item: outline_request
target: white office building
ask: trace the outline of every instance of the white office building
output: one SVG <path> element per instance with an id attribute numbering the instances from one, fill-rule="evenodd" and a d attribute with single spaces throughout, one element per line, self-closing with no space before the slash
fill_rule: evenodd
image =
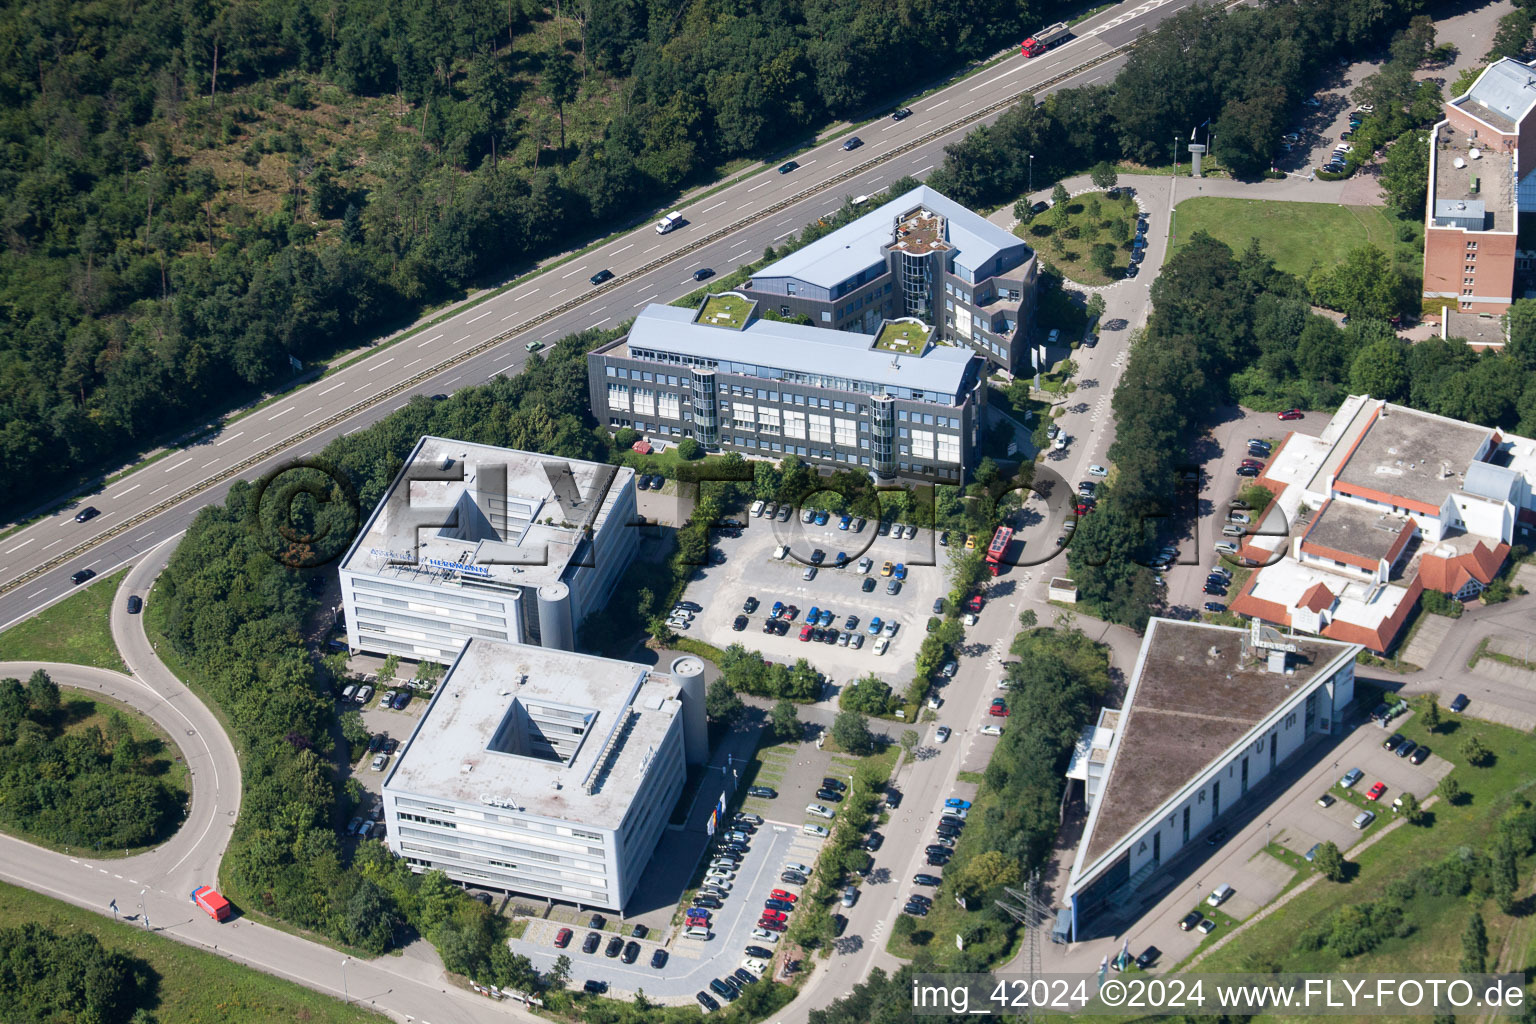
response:
<path id="1" fill-rule="evenodd" d="M 350 649 L 448 663 L 471 637 L 573 649 L 575 630 L 589 614 L 601 610 L 630 563 L 637 545 L 634 474 L 631 469 L 428 436 L 419 441 L 342 561 L 339 572 Z"/>
<path id="2" fill-rule="evenodd" d="M 640 665 L 534 646 L 475 639 L 464 646 L 386 775 L 383 788 L 389 848 L 418 871 L 441 870 L 456 882 L 620 911 L 638 883 L 683 788 L 687 761 L 701 761 L 708 755 L 702 663 L 680 657 L 665 674 Z"/>
<path id="3" fill-rule="evenodd" d="M 1122 708 L 1103 714 L 1094 728 L 1085 733 L 1067 776 L 1083 781 L 1088 815 L 1065 892 L 1074 941 L 1110 934 L 1137 915 L 1143 905 L 1166 891 L 1159 874 L 1187 846 L 1236 811 L 1250 810 L 1256 797 L 1251 793 L 1317 736 L 1340 734 L 1345 710 L 1354 698 L 1354 664 L 1361 645 L 1281 633 L 1256 621 L 1247 629 L 1154 618 L 1147 628 Z"/>

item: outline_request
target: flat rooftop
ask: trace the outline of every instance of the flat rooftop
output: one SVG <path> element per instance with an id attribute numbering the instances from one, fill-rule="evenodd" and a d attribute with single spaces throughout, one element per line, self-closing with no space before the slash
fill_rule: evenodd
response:
<path id="1" fill-rule="evenodd" d="M 1273 607 L 1264 611 L 1245 606 L 1241 596 L 1231 604 L 1239 613 L 1263 618 L 1267 621 L 1288 621 L 1292 609 L 1298 608 L 1318 584 L 1325 586 L 1335 599 L 1330 627 L 1342 623 L 1375 633 L 1395 615 L 1408 594 L 1408 588 L 1397 583 L 1371 584 L 1359 579 L 1332 572 L 1314 563 L 1304 563 L 1291 559 L 1283 559 L 1258 571 L 1249 586 L 1248 594 L 1255 600 Z M 1403 578 L 1411 578 L 1413 571 L 1405 570 Z"/>
<path id="2" fill-rule="evenodd" d="M 1433 219 L 1435 226 L 1462 226 L 1475 231 L 1516 231 L 1513 160 L 1511 154 L 1495 152 L 1481 147 L 1478 140 L 1448 122 L 1441 122 L 1432 134 L 1435 196 Z"/>
<path id="3" fill-rule="evenodd" d="M 1412 521 L 1404 515 L 1381 512 L 1349 501 L 1331 500 L 1320 510 L 1305 534 L 1303 546 L 1313 545 L 1357 556 L 1375 563 L 1387 558 L 1397 546 L 1404 531 L 1412 529 Z"/>
<path id="4" fill-rule="evenodd" d="M 785 378 L 786 373 L 810 374 L 892 388 L 901 387 L 924 390 L 958 405 L 974 353 L 957 347 L 933 346 L 913 356 L 876 349 L 876 336 L 754 318 L 740 331 L 696 322 L 692 309 L 652 303 L 639 312 L 627 337 L 597 351 L 601 354 L 667 362 L 667 354 L 716 364 L 720 371 L 774 380 Z"/>
<path id="5" fill-rule="evenodd" d="M 515 809 L 529 815 L 612 829 L 618 828 L 637 793 L 647 765 L 680 712 L 680 686 L 670 675 L 636 664 L 558 650 L 475 638 L 469 641 L 444 678 L 385 780 L 389 791 Z M 551 747 L 568 759 L 548 756 Z"/>
<path id="6" fill-rule="evenodd" d="M 1259 723 L 1310 683 L 1335 659 L 1352 650 L 1350 645 L 1305 636 L 1285 636 L 1299 651 L 1288 656 L 1293 675 L 1268 672 L 1265 657 L 1243 656 L 1250 635 L 1247 629 L 1152 618 L 1146 632 L 1121 716 L 1115 752 L 1084 841 L 1087 854 L 1077 861 L 1084 869 L 1117 845 L 1159 807 L 1221 757 Z"/>
<path id="7" fill-rule="evenodd" d="M 893 246 L 898 249 L 919 254 L 939 250 L 947 250 L 952 247 L 947 243 L 943 219 L 925 208 L 920 208 L 898 222 Z"/>
<path id="8" fill-rule="evenodd" d="M 1337 483 L 1417 502 L 1438 509 L 1451 493 L 1460 489 L 1467 466 L 1478 457 L 1479 449 L 1492 433 L 1491 429 L 1388 404 L 1368 427 L 1337 473 Z"/>
<path id="9" fill-rule="evenodd" d="M 910 355 L 921 355 L 925 349 L 932 331 L 923 324 L 907 320 L 885 322 L 875 337 L 874 348 Z"/>
<path id="10" fill-rule="evenodd" d="M 1491 64 L 1477 78 L 1463 96 L 1453 99 L 1451 103 L 1499 131 L 1509 134 L 1514 133 L 1536 102 L 1536 77 L 1531 67 L 1513 58 L 1505 57 Z"/>
<path id="11" fill-rule="evenodd" d="M 574 561 L 590 558 L 590 539 L 605 527 L 616 497 L 634 477 L 631 469 L 425 435 L 420 440 L 342 562 L 342 568 L 362 573 L 406 578 L 417 584 L 536 587 L 559 581 Z"/>

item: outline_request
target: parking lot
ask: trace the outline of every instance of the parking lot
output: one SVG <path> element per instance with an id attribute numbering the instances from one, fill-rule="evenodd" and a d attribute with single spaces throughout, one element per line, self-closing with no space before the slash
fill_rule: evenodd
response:
<path id="1" fill-rule="evenodd" d="M 512 950 L 528 956 L 539 970 L 548 970 L 562 953 L 572 960 L 572 987 L 579 988 L 590 979 L 609 985 L 608 995 L 629 999 L 642 987 L 647 997 L 672 1004 L 694 1004 L 694 993 L 706 989 L 709 981 L 740 967 L 746 945 L 759 945 L 775 951 L 778 943 L 750 936 L 771 889 L 780 888 L 799 894 L 802 887 L 780 883 L 779 876 L 789 862 L 814 867 L 822 841 L 802 834 L 798 828 L 765 822 L 752 838 L 723 906 L 712 913 L 710 940 L 702 941 L 682 937 L 680 928 L 653 929 L 645 939 L 636 939 L 641 953 L 632 965 L 603 955 L 611 936 L 622 934 L 628 942 L 632 925 L 607 914 L 598 951 L 587 955 L 581 948 L 590 928 L 585 926 L 590 914 L 579 914 L 580 926 L 556 919 L 531 920 L 522 939 L 509 940 Z M 553 943 L 561 927 L 571 927 L 573 934 L 566 950 L 556 949 Z M 650 967 L 656 949 L 665 949 L 669 958 L 661 968 Z"/>
<path id="2" fill-rule="evenodd" d="M 375 686 L 376 690 L 366 704 L 359 704 L 354 701 L 339 702 L 339 711 L 357 710 L 365 727 L 371 736 L 379 736 L 386 740 L 393 740 L 398 745 L 404 743 L 413 730 L 429 698 L 414 695 L 404 710 L 393 710 L 380 707 L 381 697 L 390 692 L 391 686 L 377 691 L 377 681 L 369 675 L 369 685 Z M 367 810 L 370 804 L 380 806 L 382 802 L 382 783 L 393 755 L 387 755 L 384 765 L 377 770 L 373 768 L 376 752 L 370 752 L 363 755 L 352 767 L 352 776 L 368 794 L 368 798 L 358 810 L 358 814 Z M 385 753 L 388 747 L 381 747 L 377 753 Z"/>
<path id="3" fill-rule="evenodd" d="M 835 517 L 824 526 L 804 525 L 796 515 L 786 522 L 747 517 L 739 536 L 721 536 L 716 544 L 725 561 L 702 568 L 683 598 L 703 606 L 684 634 L 721 647 L 738 642 L 762 652 L 769 660 L 790 664 L 803 656 L 835 682 L 848 682 L 872 671 L 898 687 L 912 671 L 935 599 L 947 593 L 948 549 L 937 545 L 932 531 L 920 530 L 911 538 L 880 537 L 873 521 L 860 532 L 839 530 Z M 832 625 L 845 632 L 848 615 L 857 616 L 857 630 L 864 638 L 862 648 L 801 642 L 800 635 L 811 607 L 832 611 Z M 784 636 L 763 633 L 763 624 L 776 600 L 796 607 L 797 612 Z M 875 617 L 899 625 L 886 653 L 879 656 L 867 628 Z M 905 565 L 907 575 L 896 595 L 886 592 L 891 579 L 881 575 L 884 562 Z M 761 602 L 741 632 L 732 628 L 749 596 Z M 802 578 L 816 551 L 823 552 L 823 562 L 811 581 Z M 861 575 L 856 564 L 865 556 L 873 561 L 869 573 Z M 847 556 L 847 568 L 833 568 L 840 553 Z M 790 548 L 784 558 L 774 558 L 780 545 Z M 874 580 L 873 590 L 863 590 L 865 580 Z"/>

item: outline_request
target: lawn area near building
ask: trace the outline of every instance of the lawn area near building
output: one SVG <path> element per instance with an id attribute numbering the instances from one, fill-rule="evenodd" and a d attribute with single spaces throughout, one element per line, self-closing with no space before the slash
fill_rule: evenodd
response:
<path id="1" fill-rule="evenodd" d="M 1105 192 L 1092 192 L 1071 197 L 1066 204 L 1065 223 L 1059 223 L 1054 208 L 1035 216 L 1029 224 L 1019 224 L 1014 233 L 1029 242 L 1063 275 L 1079 283 L 1091 286 L 1101 286 L 1120 279 L 1123 271 L 1130 261 L 1138 208 L 1134 200 L 1124 195 L 1111 199 Z M 1095 248 L 1108 245 L 1113 251 L 1113 258 L 1107 270 L 1094 258 Z"/>
<path id="2" fill-rule="evenodd" d="M 1525 806 L 1530 779 L 1536 775 L 1536 750 L 1525 735 L 1506 727 L 1452 715 L 1432 734 L 1417 715 L 1394 723 L 1395 730 L 1455 762 L 1454 777 L 1463 793 L 1455 806 L 1440 797 L 1426 813 L 1426 826 L 1403 825 L 1383 836 L 1356 860 L 1349 850 L 1343 853 L 1351 866 L 1349 879 L 1342 884 L 1321 880 L 1198 964 L 1199 971 L 1220 972 L 1275 969 L 1288 972 L 1421 973 L 1457 970 L 1462 951 L 1461 937 L 1474 911 L 1482 915 L 1488 934 L 1488 970 L 1523 970 L 1536 946 L 1536 926 L 1528 917 L 1503 914 L 1474 868 L 1470 896 L 1456 892 L 1444 881 L 1461 870 L 1435 867 L 1447 862 L 1492 856 L 1500 818 Z M 1378 940 L 1346 958 L 1334 944 L 1354 942 L 1378 920 L 1388 922 Z M 1463 747 L 1474 737 L 1491 755 L 1491 762 L 1480 768 L 1467 763 Z M 1532 859 L 1523 855 L 1517 859 L 1517 894 L 1527 891 Z M 1378 824 L 1391 821 L 1390 791 L 1377 810 Z M 1412 885 L 1408 881 L 1433 869 L 1439 881 Z M 1427 785 L 1415 794 L 1423 804 L 1432 795 Z"/>
<path id="3" fill-rule="evenodd" d="M 273 1021 L 303 1021 L 309 1024 L 345 1024 L 386 1021 L 385 1017 L 292 983 L 232 962 L 218 955 L 201 951 L 133 925 L 115 922 L 98 914 L 23 889 L 0 883 L 0 928 L 16 928 L 32 922 L 64 935 L 90 933 L 108 950 L 143 962 L 153 974 L 148 980 L 151 998 L 144 1006 L 159 1024 L 192 1024 L 216 1020 L 226 1024 L 266 1024 Z"/>
<path id="4" fill-rule="evenodd" d="M 699 317 L 700 322 L 733 328 L 740 328 L 745 324 L 752 305 L 750 301 L 738 294 L 714 294 L 707 299 Z"/>
<path id="5" fill-rule="evenodd" d="M 926 346 L 930 331 L 925 325 L 908 320 L 890 322 L 883 326 L 878 335 L 875 344 L 875 348 L 910 355 L 920 355 Z"/>
<path id="6" fill-rule="evenodd" d="M 1198 197 L 1182 201 L 1175 209 L 1172 225 L 1174 249 L 1202 230 L 1241 253 L 1254 237 L 1278 269 L 1305 277 L 1314 265 L 1332 266 L 1340 262 L 1349 250 L 1368 243 L 1395 254 L 1398 241 L 1396 220 L 1382 207 L 1272 201 L 1214 197 Z"/>
<path id="7" fill-rule="evenodd" d="M 110 608 L 128 569 L 124 569 L 100 580 L 0 634 L 0 661 L 49 661 L 92 666 L 127 673 L 127 668 L 118 653 L 110 633 Z"/>

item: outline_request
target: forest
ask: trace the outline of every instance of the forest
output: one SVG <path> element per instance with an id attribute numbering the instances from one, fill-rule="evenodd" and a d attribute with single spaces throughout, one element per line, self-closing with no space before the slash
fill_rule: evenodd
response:
<path id="1" fill-rule="evenodd" d="M 16 679 L 0 679 L 0 826 L 52 844 L 92 849 L 130 849 L 165 839 L 182 819 L 181 801 L 188 798 L 160 778 L 169 765 L 167 752 L 160 750 L 158 741 L 138 741 L 127 719 L 114 710 L 106 712 L 104 726 L 74 724 L 77 712 L 94 710 L 94 703 L 68 700 L 44 670 L 38 669 L 25 684 Z"/>
<path id="2" fill-rule="evenodd" d="M 43 1024 L 67 1021 L 90 1022 L 94 1024 L 153 1024 L 156 1018 L 145 1008 L 154 1004 L 158 979 L 150 965 L 138 959 L 104 948 L 95 936 L 85 933 L 61 934 L 41 924 L 31 923 L 0 930 L 0 1004 L 4 1004 L 6 1020 L 19 1024 Z"/>
<path id="3" fill-rule="evenodd" d="M 33 482 L 6 495 L 8 504 L 72 484 L 294 377 L 290 360 L 315 361 L 359 345 L 476 282 L 496 279 L 591 234 L 600 235 L 731 164 L 803 143 L 816 124 L 868 113 L 914 86 L 912 63 L 890 54 L 920 55 L 921 75 L 934 78 L 1016 41 L 1062 6 L 928 0 L 897 4 L 839 0 L 694 0 L 675 6 L 627 0 L 576 0 L 564 4 L 342 0 L 320 7 L 294 0 L 176 0 L 151 6 L 123 0 L 50 0 L 0 9 L 0 470 Z"/>

